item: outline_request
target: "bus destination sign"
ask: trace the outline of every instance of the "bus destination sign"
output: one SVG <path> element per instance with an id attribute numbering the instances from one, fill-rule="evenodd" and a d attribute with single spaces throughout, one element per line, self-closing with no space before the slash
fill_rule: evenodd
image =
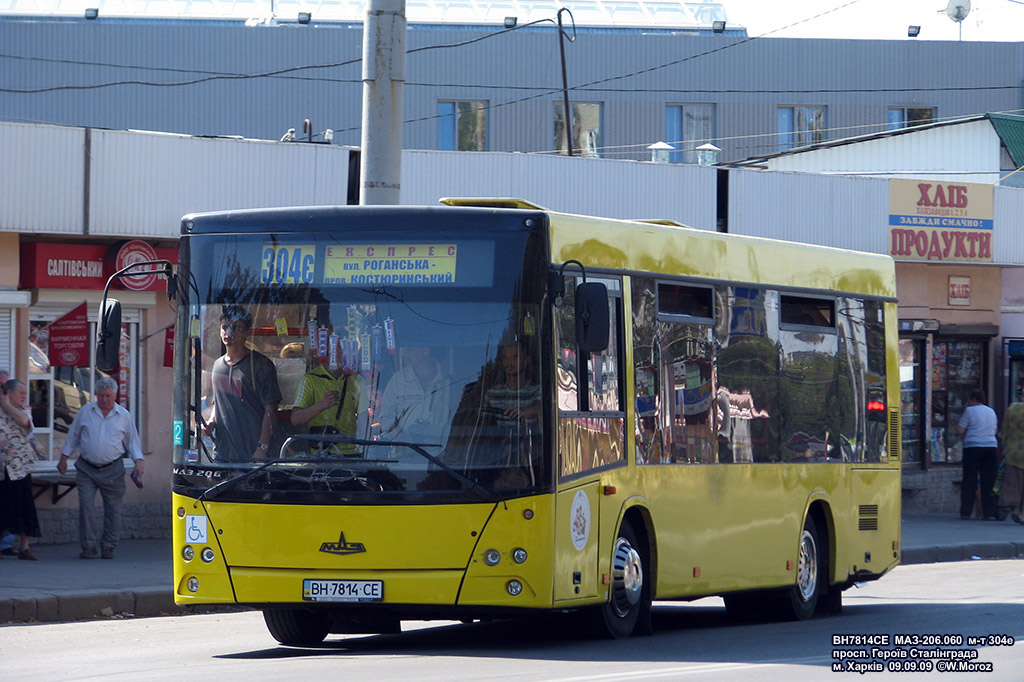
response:
<path id="1" fill-rule="evenodd" d="M 456 244 L 362 244 L 326 246 L 322 284 L 456 284 Z"/>

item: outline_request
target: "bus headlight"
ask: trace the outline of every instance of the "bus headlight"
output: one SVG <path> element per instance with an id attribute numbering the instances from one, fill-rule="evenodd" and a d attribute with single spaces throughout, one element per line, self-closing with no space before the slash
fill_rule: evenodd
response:
<path id="1" fill-rule="evenodd" d="M 204 562 L 209 563 L 214 560 L 214 552 L 211 547 L 207 547 L 202 550 L 201 554 L 201 558 Z"/>
<path id="2" fill-rule="evenodd" d="M 513 579 L 514 580 L 509 580 L 506 586 L 507 591 L 510 596 L 518 596 L 523 591 L 523 586 L 521 582 Z"/>
<path id="3" fill-rule="evenodd" d="M 483 559 L 484 563 L 490 566 L 496 566 L 500 561 L 501 556 L 499 551 L 495 549 L 489 549 L 484 552 Z"/>
<path id="4" fill-rule="evenodd" d="M 190 545 L 186 545 L 182 550 L 182 557 L 185 562 L 190 562 L 194 557 L 194 548 Z"/>
<path id="5" fill-rule="evenodd" d="M 199 579 L 193 576 L 188 579 L 187 583 L 187 587 L 189 591 L 194 593 L 199 591 Z"/>
<path id="6" fill-rule="evenodd" d="M 513 561 L 517 564 L 524 564 L 528 557 L 526 550 L 522 548 L 517 548 L 513 550 L 511 555 Z"/>

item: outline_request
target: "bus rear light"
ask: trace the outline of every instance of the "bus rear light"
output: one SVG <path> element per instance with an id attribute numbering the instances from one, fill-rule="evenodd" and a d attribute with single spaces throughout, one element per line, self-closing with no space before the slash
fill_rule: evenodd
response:
<path id="1" fill-rule="evenodd" d="M 483 559 L 484 563 L 490 566 L 496 566 L 500 561 L 501 554 L 495 549 L 489 549 L 484 552 Z"/>
<path id="2" fill-rule="evenodd" d="M 526 550 L 522 548 L 515 548 L 511 554 L 513 561 L 517 564 L 524 564 L 528 557 Z"/>
<path id="3" fill-rule="evenodd" d="M 522 582 L 512 579 L 514 580 L 509 580 L 506 586 L 507 591 L 510 596 L 517 596 L 522 593 L 523 587 Z"/>
<path id="4" fill-rule="evenodd" d="M 883 412 L 887 409 L 884 401 L 871 400 L 866 403 L 866 408 L 868 412 Z"/>

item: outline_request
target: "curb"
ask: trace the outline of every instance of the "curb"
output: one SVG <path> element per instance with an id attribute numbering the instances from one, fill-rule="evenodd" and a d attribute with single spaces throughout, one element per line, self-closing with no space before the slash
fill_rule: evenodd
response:
<path id="1" fill-rule="evenodd" d="M 63 622 L 75 620 L 113 617 L 119 615 L 135 617 L 191 613 L 190 607 L 182 607 L 174 604 L 172 592 L 165 588 L 143 588 L 135 591 L 84 590 L 70 593 L 48 594 L 0 599 L 0 622 Z"/>
<path id="2" fill-rule="evenodd" d="M 980 559 L 1015 559 L 1024 557 L 1024 543 L 1018 542 L 993 542 L 989 543 L 975 543 L 968 545 L 952 545 L 912 548 L 903 550 L 901 556 L 901 565 L 907 565 L 947 562 L 970 561 Z"/>

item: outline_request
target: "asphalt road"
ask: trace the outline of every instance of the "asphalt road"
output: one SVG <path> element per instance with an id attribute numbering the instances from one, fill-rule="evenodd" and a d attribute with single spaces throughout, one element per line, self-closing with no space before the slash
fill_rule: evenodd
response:
<path id="1" fill-rule="evenodd" d="M 917 679 L 931 679 L 949 657 L 972 656 L 992 672 L 946 672 L 941 679 L 1019 681 L 1024 663 L 1024 626 L 1024 561 L 1004 560 L 901 566 L 883 580 L 847 592 L 843 615 L 804 622 L 736 624 L 729 619 L 717 598 L 687 604 L 659 603 L 655 606 L 655 636 L 616 641 L 593 641 L 576 634 L 568 621 L 510 621 L 470 624 L 405 622 L 406 632 L 391 636 L 331 636 L 321 648 L 297 649 L 278 646 L 267 633 L 259 613 L 252 612 L 45 624 L 13 624 L 0 627 L 0 678 L 7 682 L 61 680 L 217 680 L 221 682 L 297 679 L 410 680 L 422 682 L 458 680 L 586 682 L 612 680 L 710 680 L 732 682 L 842 679 L 859 671 L 833 672 L 832 665 L 875 665 L 872 648 L 889 651 L 896 665 L 929 666 Z M 870 644 L 848 637 L 889 635 L 888 644 Z M 865 672 L 869 679 L 907 678 L 905 673 Z M 940 651 L 928 659 L 914 652 Z M 987 637 L 984 643 L 973 642 L 970 637 Z M 911 638 L 896 644 L 895 635 Z M 1006 636 L 1001 640 L 988 640 L 989 635 Z"/>

